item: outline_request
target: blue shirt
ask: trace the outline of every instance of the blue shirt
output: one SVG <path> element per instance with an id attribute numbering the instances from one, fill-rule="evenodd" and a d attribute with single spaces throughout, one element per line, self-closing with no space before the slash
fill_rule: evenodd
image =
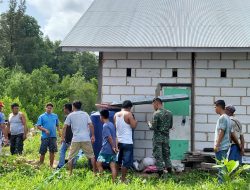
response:
<path id="1" fill-rule="evenodd" d="M 0 125 L 5 123 L 5 117 L 4 113 L 0 112 Z M 2 130 L 0 127 L 0 140 L 2 137 Z"/>
<path id="2" fill-rule="evenodd" d="M 100 152 L 104 154 L 115 154 L 113 150 L 112 151 L 112 147 L 108 140 L 108 137 L 111 136 L 113 141 L 113 147 L 115 147 L 116 141 L 116 130 L 113 124 L 114 123 L 108 122 L 103 125 L 102 138 L 103 139 L 102 142 L 102 148 Z"/>
<path id="3" fill-rule="evenodd" d="M 224 114 L 220 116 L 217 122 L 215 132 L 215 136 L 214 145 L 216 145 L 218 137 L 219 137 L 219 131 L 222 130 L 224 131 L 224 136 L 218 148 L 219 148 L 219 151 L 224 150 L 228 150 L 230 146 L 230 138 L 232 130 L 230 117 L 225 114 Z"/>
<path id="4" fill-rule="evenodd" d="M 45 112 L 44 114 L 40 115 L 37 122 L 37 126 L 41 126 L 46 129 L 51 133 L 48 136 L 43 130 L 42 133 L 41 137 L 44 138 L 52 137 L 56 137 L 56 128 L 59 124 L 58 115 L 53 113 L 49 114 Z"/>

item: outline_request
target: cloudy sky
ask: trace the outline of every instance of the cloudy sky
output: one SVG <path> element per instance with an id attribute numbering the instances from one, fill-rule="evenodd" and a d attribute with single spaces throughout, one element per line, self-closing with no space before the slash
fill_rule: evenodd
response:
<path id="1" fill-rule="evenodd" d="M 27 0 L 27 14 L 28 14 L 36 18 L 44 34 L 48 36 L 52 40 L 63 40 L 64 38 L 74 25 L 88 8 L 94 0 Z M 0 13 L 1 13 L 7 10 L 9 0 L 0 0 Z"/>

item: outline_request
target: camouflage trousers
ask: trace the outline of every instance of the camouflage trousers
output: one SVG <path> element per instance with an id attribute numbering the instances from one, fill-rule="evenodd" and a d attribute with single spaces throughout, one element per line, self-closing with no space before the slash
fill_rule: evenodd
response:
<path id="1" fill-rule="evenodd" d="M 158 139 L 153 139 L 153 155 L 156 160 L 156 166 L 158 170 L 164 170 L 164 168 L 171 168 L 172 166 L 170 158 L 170 152 L 169 139 L 163 139 L 159 141 Z"/>

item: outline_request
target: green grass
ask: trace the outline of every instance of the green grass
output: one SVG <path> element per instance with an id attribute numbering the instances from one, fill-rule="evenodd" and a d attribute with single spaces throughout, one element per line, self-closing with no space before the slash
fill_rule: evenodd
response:
<path id="1" fill-rule="evenodd" d="M 161 180 L 153 175 L 148 177 L 142 177 L 140 174 L 131 172 L 129 175 L 130 182 L 128 185 L 118 182 L 114 184 L 111 181 L 111 177 L 109 172 L 107 172 L 103 175 L 98 177 L 93 175 L 93 173 L 86 167 L 87 163 L 86 159 L 82 159 L 78 162 L 77 169 L 73 170 L 73 175 L 69 177 L 67 170 L 63 169 L 59 172 L 55 174 L 55 170 L 50 169 L 48 166 L 48 156 L 46 159 L 46 163 L 42 166 L 38 167 L 37 162 L 39 157 L 38 150 L 40 142 L 40 138 L 38 136 L 26 140 L 25 145 L 25 151 L 23 157 L 9 156 L 11 155 L 0 156 L 0 190 L 21 190 L 40 189 L 49 190 L 53 189 L 57 190 L 84 189 L 89 189 L 104 190 L 108 189 L 123 190 L 149 190 L 154 189 L 185 190 L 198 189 L 196 190 L 225 189 L 230 190 L 237 189 L 241 190 L 250 189 L 250 175 L 246 175 L 236 180 L 224 185 L 218 185 L 217 182 L 216 176 L 205 172 L 195 171 L 184 173 L 178 175 L 166 176 Z M 7 147 L 4 150 L 5 154 L 9 151 Z"/>

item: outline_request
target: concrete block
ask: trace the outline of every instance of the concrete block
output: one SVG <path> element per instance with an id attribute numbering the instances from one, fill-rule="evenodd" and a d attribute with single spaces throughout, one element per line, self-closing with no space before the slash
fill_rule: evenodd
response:
<path id="1" fill-rule="evenodd" d="M 242 97 L 241 101 L 241 105 L 245 105 L 249 106 L 250 104 L 250 97 Z"/>
<path id="2" fill-rule="evenodd" d="M 153 149 L 146 149 L 146 157 L 153 157 Z"/>
<path id="3" fill-rule="evenodd" d="M 135 130 L 134 133 L 134 139 L 137 140 L 144 140 L 145 138 L 145 131 L 139 131 Z"/>
<path id="4" fill-rule="evenodd" d="M 149 52 L 129 52 L 128 55 L 128 59 L 151 59 L 151 53 Z"/>
<path id="5" fill-rule="evenodd" d="M 120 95 L 103 95 L 102 98 L 102 102 L 107 102 L 120 101 Z"/>
<path id="6" fill-rule="evenodd" d="M 247 88 L 247 96 L 250 96 L 250 88 Z"/>
<path id="7" fill-rule="evenodd" d="M 152 140 L 134 140 L 134 148 L 148 148 L 148 149 L 152 148 Z"/>
<path id="8" fill-rule="evenodd" d="M 233 79 L 233 86 L 236 87 L 249 87 L 250 83 L 250 79 Z"/>
<path id="9" fill-rule="evenodd" d="M 208 133 L 208 141 L 210 142 L 214 142 L 215 134 L 216 133 Z"/>
<path id="10" fill-rule="evenodd" d="M 247 106 L 237 106 L 239 105 L 235 106 L 236 110 L 236 112 L 234 113 L 239 114 L 247 114 Z"/>
<path id="11" fill-rule="evenodd" d="M 168 60 L 173 59 L 177 59 L 177 53 L 169 52 L 154 52 L 153 55 L 153 59 L 164 59 Z"/>
<path id="12" fill-rule="evenodd" d="M 111 74 L 109 74 L 113 77 L 114 76 L 122 77 L 126 77 L 126 73 L 127 73 L 126 69 L 111 69 Z"/>
<path id="13" fill-rule="evenodd" d="M 224 52 L 226 53 L 221 53 L 221 59 L 224 60 L 222 59 L 227 60 L 246 60 L 247 58 L 247 53 L 243 52 L 233 52 L 235 53 L 231 52 Z"/>
<path id="14" fill-rule="evenodd" d="M 152 105 L 148 104 L 144 104 L 146 105 L 138 105 L 134 106 L 135 110 L 135 112 L 137 112 L 142 113 L 140 112 L 145 113 L 153 113 L 154 110 L 153 109 Z"/>
<path id="15" fill-rule="evenodd" d="M 250 134 L 244 134 L 244 138 L 246 143 L 250 143 Z"/>
<path id="16" fill-rule="evenodd" d="M 191 69 L 178 69 L 178 77 L 182 77 L 184 78 L 187 77 L 185 78 L 191 77 Z"/>
<path id="17" fill-rule="evenodd" d="M 102 94 L 110 94 L 110 86 L 102 86 Z"/>
<path id="18" fill-rule="evenodd" d="M 208 96 L 196 96 L 195 99 L 195 104 L 198 105 L 210 105 L 214 103 L 214 97 Z"/>
<path id="19" fill-rule="evenodd" d="M 206 60 L 196 60 L 195 68 L 202 68 L 207 69 L 208 67 L 208 61 Z"/>
<path id="20" fill-rule="evenodd" d="M 214 113 L 215 114 L 211 114 L 211 116 L 209 113 L 208 118 L 208 123 L 214 124 L 217 123 L 218 118 L 219 120 L 219 115 L 218 115 Z"/>
<path id="21" fill-rule="evenodd" d="M 135 87 L 135 94 L 140 94 L 151 95 L 155 95 L 156 87 Z"/>
<path id="22" fill-rule="evenodd" d="M 196 55 L 196 59 L 199 60 L 219 60 L 220 58 L 220 53 L 216 52 L 197 52 Z"/>
<path id="23" fill-rule="evenodd" d="M 191 60 L 167 60 L 167 68 L 178 68 L 182 69 L 187 68 L 191 68 Z"/>
<path id="24" fill-rule="evenodd" d="M 151 86 L 151 78 L 127 78 L 127 85 L 140 86 Z"/>
<path id="25" fill-rule="evenodd" d="M 117 68 L 141 68 L 141 65 L 140 60 L 118 60 L 117 63 Z"/>
<path id="26" fill-rule="evenodd" d="M 178 83 L 190 84 L 191 82 L 191 78 L 179 78 L 178 76 L 177 80 L 177 84 Z"/>
<path id="27" fill-rule="evenodd" d="M 207 142 L 195 141 L 195 150 L 197 150 L 201 151 L 205 148 L 213 148 L 214 145 L 213 142 Z"/>
<path id="28" fill-rule="evenodd" d="M 197 76 L 195 77 L 206 78 L 219 78 L 220 76 L 220 69 L 196 69 L 195 75 Z"/>
<path id="29" fill-rule="evenodd" d="M 230 68 L 234 68 L 234 65 L 233 60 L 209 60 L 208 63 L 208 68 L 227 68 L 225 69 Z"/>
<path id="30" fill-rule="evenodd" d="M 202 86 L 206 86 L 206 79 L 199 78 L 195 78 L 195 86 L 199 86 L 197 87 Z"/>
<path id="31" fill-rule="evenodd" d="M 146 113 L 134 113 L 135 117 L 137 121 L 145 122 L 146 120 Z"/>
<path id="32" fill-rule="evenodd" d="M 160 77 L 160 69 L 137 69 L 136 72 L 136 76 L 139 77 Z"/>
<path id="33" fill-rule="evenodd" d="M 231 87 L 232 85 L 232 79 L 224 79 L 226 78 L 214 79 L 211 78 L 207 79 L 207 86 L 216 87 Z"/>
<path id="34" fill-rule="evenodd" d="M 249 116 L 247 115 L 237 115 L 237 119 L 243 124 L 249 124 Z"/>
<path id="35" fill-rule="evenodd" d="M 184 52 L 181 52 L 177 53 L 177 56 L 178 60 L 190 60 L 191 62 L 192 55 L 191 57 L 191 53 Z"/>
<path id="36" fill-rule="evenodd" d="M 221 100 L 221 99 L 225 101 L 227 103 L 225 104 L 239 105 L 240 105 L 241 101 L 241 98 L 239 97 L 227 97 L 221 96 L 219 97 L 215 97 L 215 102 L 217 100 Z"/>
<path id="37" fill-rule="evenodd" d="M 240 61 L 235 61 L 235 68 L 238 69 L 250 69 L 250 60 L 244 60 Z"/>
<path id="38" fill-rule="evenodd" d="M 103 85 L 110 85 L 114 86 L 118 85 L 116 86 L 122 85 L 126 85 L 126 77 L 103 77 Z"/>
<path id="39" fill-rule="evenodd" d="M 126 94 L 130 94 L 130 95 L 134 94 L 134 87 L 130 86 L 111 86 L 111 94 L 119 94 L 123 95 Z"/>
<path id="40" fill-rule="evenodd" d="M 156 86 L 160 83 L 170 83 L 174 84 L 178 81 L 177 80 L 176 78 L 152 78 L 152 86 Z"/>
<path id="41" fill-rule="evenodd" d="M 195 122 L 198 123 L 207 123 L 208 119 L 207 121 L 207 115 L 205 114 L 195 114 Z"/>
<path id="42" fill-rule="evenodd" d="M 146 139 L 151 140 L 152 140 L 153 136 L 153 131 L 151 130 L 147 131 L 146 132 Z"/>
<path id="43" fill-rule="evenodd" d="M 106 68 L 116 68 L 117 67 L 116 62 L 115 60 L 104 60 L 103 65 L 104 70 Z"/>
<path id="44" fill-rule="evenodd" d="M 102 76 L 110 76 L 110 69 L 103 69 L 102 72 Z"/>
<path id="45" fill-rule="evenodd" d="M 111 59 L 111 60 L 114 59 L 112 60 L 122 59 L 126 59 L 127 55 L 127 53 L 125 52 L 104 52 L 103 54 L 103 58 L 104 60 Z"/>
<path id="46" fill-rule="evenodd" d="M 134 157 L 135 159 L 139 159 L 139 160 L 145 157 L 145 149 L 139 149 L 141 148 L 137 149 L 139 148 L 134 148 Z"/>
<path id="47" fill-rule="evenodd" d="M 195 95 L 198 95 L 196 96 L 200 95 L 203 96 L 201 95 L 208 96 L 216 96 L 220 95 L 220 88 L 216 88 L 204 87 L 196 87 L 195 90 Z"/>
<path id="48" fill-rule="evenodd" d="M 221 95 L 224 96 L 246 96 L 247 92 L 246 94 L 246 88 L 221 88 Z"/>
<path id="49" fill-rule="evenodd" d="M 156 68 L 166 68 L 166 61 L 164 60 L 142 60 L 142 68 L 151 68 L 149 69 Z"/>
<path id="50" fill-rule="evenodd" d="M 198 114 L 213 114 L 214 113 L 214 109 L 213 102 L 210 106 L 208 105 L 196 105 L 195 108 L 195 113 Z"/>
<path id="51" fill-rule="evenodd" d="M 141 131 L 147 131 L 148 130 L 148 126 L 146 122 L 138 122 L 136 129 L 136 130 Z"/>
<path id="52" fill-rule="evenodd" d="M 195 141 L 205 141 L 206 143 L 207 139 L 207 134 L 206 133 L 202 133 L 196 132 L 195 135 Z"/>
<path id="53" fill-rule="evenodd" d="M 250 78 L 250 70 L 248 69 L 234 69 L 232 70 L 227 70 L 227 77 L 234 78 Z"/>
<path id="54" fill-rule="evenodd" d="M 162 69 L 161 72 L 161 77 L 172 77 L 172 69 Z"/>
<path id="55" fill-rule="evenodd" d="M 136 98 L 141 99 L 146 97 L 143 95 L 121 95 L 121 100 L 123 101 L 128 100 L 132 100 Z"/>

